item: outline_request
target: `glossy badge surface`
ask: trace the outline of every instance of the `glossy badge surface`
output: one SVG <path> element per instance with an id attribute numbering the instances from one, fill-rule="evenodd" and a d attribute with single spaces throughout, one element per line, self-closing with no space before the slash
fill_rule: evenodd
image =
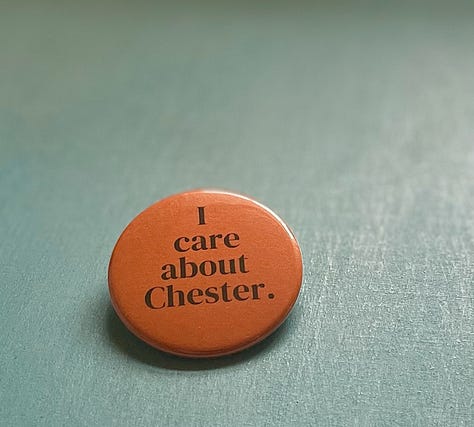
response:
<path id="1" fill-rule="evenodd" d="M 154 204 L 138 215 L 125 229 L 114 248 L 109 267 L 109 287 L 112 303 L 119 317 L 135 335 L 158 349 L 178 355 L 192 357 L 213 357 L 240 351 L 260 341 L 273 332 L 285 319 L 297 299 L 302 279 L 302 259 L 298 244 L 288 227 L 272 212 L 260 204 L 244 196 L 216 190 L 196 190 L 173 195 Z"/>

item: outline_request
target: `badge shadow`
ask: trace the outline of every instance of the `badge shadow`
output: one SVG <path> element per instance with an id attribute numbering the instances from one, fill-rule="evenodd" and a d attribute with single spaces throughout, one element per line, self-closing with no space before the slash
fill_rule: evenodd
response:
<path id="1" fill-rule="evenodd" d="M 141 363 L 163 369 L 189 371 L 211 370 L 244 363 L 251 359 L 262 357 L 288 343 L 287 338 L 294 332 L 297 320 L 300 316 L 297 303 L 289 316 L 277 330 L 261 342 L 247 349 L 230 355 L 212 358 L 189 358 L 172 355 L 158 350 L 139 339 L 126 328 L 115 312 L 111 304 L 107 302 L 105 321 L 105 333 L 111 345 L 121 353 Z"/>

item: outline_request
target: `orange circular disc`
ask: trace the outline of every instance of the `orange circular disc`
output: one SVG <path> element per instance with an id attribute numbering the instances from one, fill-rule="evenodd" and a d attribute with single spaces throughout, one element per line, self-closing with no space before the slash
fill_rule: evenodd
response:
<path id="1" fill-rule="evenodd" d="M 125 229 L 114 248 L 109 267 L 109 287 L 112 303 L 119 317 L 135 335 L 158 349 L 178 355 L 192 357 L 213 357 L 240 351 L 260 341 L 273 332 L 285 319 L 297 299 L 302 279 L 302 259 L 298 244 L 288 227 L 269 209 L 244 196 L 216 190 L 196 190 L 173 195 L 154 204 L 138 215 Z"/>

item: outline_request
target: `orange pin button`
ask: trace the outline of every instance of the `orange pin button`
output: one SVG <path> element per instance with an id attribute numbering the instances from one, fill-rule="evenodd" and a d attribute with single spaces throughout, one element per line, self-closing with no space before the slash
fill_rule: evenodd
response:
<path id="1" fill-rule="evenodd" d="M 178 355 L 192 357 L 213 357 L 237 352 L 257 343 L 273 332 L 285 319 L 296 301 L 302 281 L 302 260 L 298 243 L 286 225 L 269 209 L 244 196 L 216 190 L 196 190 L 173 195 L 154 204 L 138 215 L 126 228 L 116 243 L 109 265 L 109 289 L 112 303 L 119 317 L 132 332 L 147 343 L 161 350 Z"/>

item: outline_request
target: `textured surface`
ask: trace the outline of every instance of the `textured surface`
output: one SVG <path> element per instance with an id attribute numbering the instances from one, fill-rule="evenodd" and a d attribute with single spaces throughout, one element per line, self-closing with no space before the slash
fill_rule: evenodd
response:
<path id="1" fill-rule="evenodd" d="M 257 6 L 251 1 L 164 7 L 152 2 L 80 2 L 58 5 L 41 2 L 2 4 L 0 15 L 0 297 L 0 424 L 11 425 L 473 425 L 473 390 L 474 140 L 474 4 L 402 2 L 305 4 L 291 1 Z M 161 354 L 138 341 L 123 328 L 111 309 L 106 286 L 108 257 L 119 234 L 135 214 L 164 195 L 199 186 L 218 186 L 251 195 L 279 213 L 293 229 L 301 244 L 305 267 L 304 287 L 295 311 L 282 328 L 264 343 L 239 355 L 212 361 L 187 361 Z"/>

